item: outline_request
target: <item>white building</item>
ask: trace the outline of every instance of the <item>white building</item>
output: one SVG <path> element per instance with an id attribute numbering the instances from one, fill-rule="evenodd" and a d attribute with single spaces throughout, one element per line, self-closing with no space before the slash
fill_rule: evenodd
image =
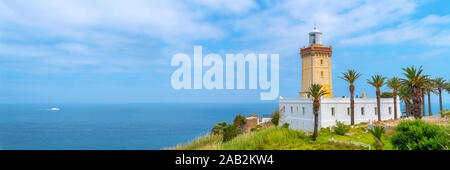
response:
<path id="1" fill-rule="evenodd" d="M 280 124 L 288 123 L 291 128 L 306 131 L 312 131 L 314 127 L 313 100 L 306 92 L 313 83 L 322 85 L 324 89 L 329 93 L 321 99 L 318 120 L 318 127 L 321 128 L 333 126 L 339 121 L 350 125 L 350 98 L 333 98 L 332 80 L 331 71 L 331 63 L 332 47 L 324 47 L 321 43 L 321 39 L 322 33 L 315 27 L 313 31 L 309 34 L 310 38 L 310 42 L 309 46 L 300 50 L 300 54 L 302 59 L 302 90 L 299 98 L 287 99 L 280 97 L 279 102 L 279 107 L 281 115 Z M 356 124 L 363 122 L 378 121 L 377 110 L 377 103 L 375 98 L 366 98 L 364 93 L 361 98 L 355 98 L 354 110 L 354 119 Z M 382 120 L 394 119 L 394 102 L 392 98 L 382 98 L 380 111 Z M 397 116 L 400 117 L 400 101 L 397 101 Z M 342 89 L 348 92 L 348 88 Z M 365 80 L 358 80 L 362 82 Z"/>
<path id="2" fill-rule="evenodd" d="M 313 131 L 314 127 L 313 99 L 284 99 L 280 96 L 279 105 L 281 115 L 280 124 L 289 123 L 291 128 L 306 131 Z M 322 98 L 321 100 L 318 119 L 318 129 L 335 125 L 337 120 L 346 124 L 350 124 L 350 98 Z M 374 121 L 378 120 L 376 109 L 377 107 L 376 98 L 355 98 L 355 109 L 354 114 L 355 124 L 363 122 Z M 382 120 L 394 119 L 394 106 L 392 98 L 382 98 L 380 110 Z M 400 116 L 400 101 L 397 101 L 397 112 L 399 118 Z"/>

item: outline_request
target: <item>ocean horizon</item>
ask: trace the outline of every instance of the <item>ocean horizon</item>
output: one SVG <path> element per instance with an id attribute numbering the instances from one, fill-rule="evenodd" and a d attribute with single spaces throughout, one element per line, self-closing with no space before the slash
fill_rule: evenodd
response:
<path id="1" fill-rule="evenodd" d="M 137 150 L 152 150 L 163 149 L 186 143 L 209 133 L 211 128 L 217 123 L 224 121 L 231 122 L 238 113 L 247 116 L 251 114 L 268 115 L 277 108 L 277 103 L 148 103 L 137 103 L 135 104 L 0 104 L 0 149 L 11 150 Z M 439 103 L 432 103 L 433 114 L 439 114 Z"/>
<path id="2" fill-rule="evenodd" d="M 207 135 L 214 124 L 224 121 L 231 122 L 236 114 L 248 115 L 255 113 L 260 115 L 269 113 L 276 109 L 277 104 L 239 104 L 227 103 L 223 104 L 201 103 L 172 103 L 144 104 L 139 104 L 0 104 L 0 149 L 15 150 L 95 150 L 117 150 L 132 150 L 136 149 L 145 150 L 162 149 L 191 141 L 200 136 Z"/>

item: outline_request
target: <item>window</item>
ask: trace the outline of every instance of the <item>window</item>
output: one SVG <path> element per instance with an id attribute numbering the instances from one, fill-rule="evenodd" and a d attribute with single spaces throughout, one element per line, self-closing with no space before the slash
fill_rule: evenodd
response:
<path id="1" fill-rule="evenodd" d="M 350 116 L 350 109 L 351 108 L 347 107 L 347 115 Z"/>
<path id="2" fill-rule="evenodd" d="M 324 77 L 324 74 L 322 70 L 321 73 L 321 77 Z"/>
<path id="3" fill-rule="evenodd" d="M 364 115 L 364 107 L 361 107 L 361 115 Z"/>
<path id="4" fill-rule="evenodd" d="M 305 109 L 306 108 L 302 107 L 302 112 L 304 116 L 305 113 Z"/>
<path id="5" fill-rule="evenodd" d="M 375 115 L 377 115 L 377 107 L 375 107 L 374 110 Z"/>
<path id="6" fill-rule="evenodd" d="M 296 112 L 300 111 L 299 110 L 298 105 L 296 108 Z"/>
<path id="7" fill-rule="evenodd" d="M 390 106 L 389 109 L 389 114 L 392 114 L 392 110 Z"/>
<path id="8" fill-rule="evenodd" d="M 293 113 L 293 107 L 291 105 L 290 109 L 291 107 L 291 113 Z"/>
<path id="9" fill-rule="evenodd" d="M 323 60 L 321 58 L 320 63 L 321 64 L 323 64 Z"/>
<path id="10" fill-rule="evenodd" d="M 331 115 L 334 116 L 335 116 L 335 108 L 333 106 L 331 109 Z"/>
<path id="11" fill-rule="evenodd" d="M 283 106 L 280 111 L 282 113 L 286 112 L 285 111 L 285 106 Z"/>

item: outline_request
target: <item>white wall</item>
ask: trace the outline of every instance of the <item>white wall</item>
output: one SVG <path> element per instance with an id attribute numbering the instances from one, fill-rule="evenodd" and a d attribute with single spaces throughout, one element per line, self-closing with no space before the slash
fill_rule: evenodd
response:
<path id="1" fill-rule="evenodd" d="M 306 131 L 312 131 L 314 127 L 314 116 L 312 107 L 313 103 L 312 99 L 279 99 L 279 106 L 280 110 L 285 112 L 281 112 L 282 116 L 279 124 L 289 123 L 291 128 Z M 350 98 L 323 98 L 321 101 L 321 106 L 319 110 L 319 128 L 334 126 L 337 120 L 345 123 L 346 124 L 350 124 L 350 115 L 347 114 L 347 110 L 350 106 Z M 355 123 L 367 122 L 368 120 L 375 121 L 379 119 L 375 113 L 376 103 L 376 98 L 355 98 Z M 381 98 L 381 120 L 394 119 L 394 107 L 392 98 Z M 401 114 L 400 109 L 400 101 L 397 101 L 397 110 L 398 118 Z M 364 115 L 361 114 L 361 108 L 364 107 Z M 334 108 L 335 112 L 332 116 L 332 108 Z M 391 112 L 389 114 L 389 107 L 391 108 Z M 303 107 L 305 111 L 303 114 Z"/>
<path id="2" fill-rule="evenodd" d="M 280 124 L 286 123 L 290 124 L 290 128 L 299 130 L 308 131 L 312 131 L 314 127 L 314 116 L 313 112 L 312 99 L 280 99 L 279 106 L 280 110 L 283 111 L 283 106 L 284 108 L 284 112 L 280 112 L 281 114 Z"/>

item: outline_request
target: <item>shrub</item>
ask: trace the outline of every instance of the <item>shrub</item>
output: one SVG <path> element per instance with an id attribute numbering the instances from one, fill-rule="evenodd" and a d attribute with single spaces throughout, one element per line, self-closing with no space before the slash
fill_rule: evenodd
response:
<path id="1" fill-rule="evenodd" d="M 348 126 L 343 123 L 339 121 L 336 121 L 336 127 L 335 125 L 334 130 L 335 134 L 339 135 L 343 135 L 349 131 L 350 130 Z"/>
<path id="2" fill-rule="evenodd" d="M 375 141 L 374 146 L 375 146 L 377 150 L 382 150 L 384 146 L 384 145 L 381 139 L 383 134 L 385 133 L 385 130 L 383 126 L 374 126 L 368 130 L 372 135 Z"/>
<path id="3" fill-rule="evenodd" d="M 247 121 L 245 116 L 243 116 L 240 114 L 238 115 L 234 118 L 233 123 L 236 127 L 242 127 L 246 124 L 246 120 Z"/>
<path id="4" fill-rule="evenodd" d="M 223 142 L 226 142 L 232 140 L 232 139 L 240 134 L 241 130 L 238 126 L 237 128 L 235 125 L 228 124 L 230 125 L 228 125 L 224 128 L 223 135 Z"/>
<path id="5" fill-rule="evenodd" d="M 216 135 L 223 134 L 224 129 L 227 125 L 227 123 L 225 122 L 219 122 L 221 123 L 217 123 L 216 126 L 215 124 L 211 131 L 212 134 Z"/>
<path id="6" fill-rule="evenodd" d="M 396 133 L 391 136 L 391 142 L 393 146 L 401 150 L 439 150 L 448 149 L 449 141 L 447 133 L 442 129 L 436 125 L 429 124 L 419 119 L 412 121 L 403 121 L 398 124 L 395 128 Z"/>
<path id="7" fill-rule="evenodd" d="M 288 123 L 284 123 L 282 126 L 282 128 L 289 128 L 290 125 Z"/>
<path id="8" fill-rule="evenodd" d="M 445 110 L 440 111 L 441 117 L 449 117 L 450 115 L 450 110 L 447 109 Z"/>
<path id="9" fill-rule="evenodd" d="M 278 109 L 272 113 L 271 116 L 271 120 L 272 124 L 275 124 L 273 125 L 278 126 L 279 122 L 281 116 L 278 110 Z"/>
<path id="10" fill-rule="evenodd" d="M 391 92 L 384 92 L 379 96 L 382 98 L 392 98 L 393 97 L 393 93 Z"/>

